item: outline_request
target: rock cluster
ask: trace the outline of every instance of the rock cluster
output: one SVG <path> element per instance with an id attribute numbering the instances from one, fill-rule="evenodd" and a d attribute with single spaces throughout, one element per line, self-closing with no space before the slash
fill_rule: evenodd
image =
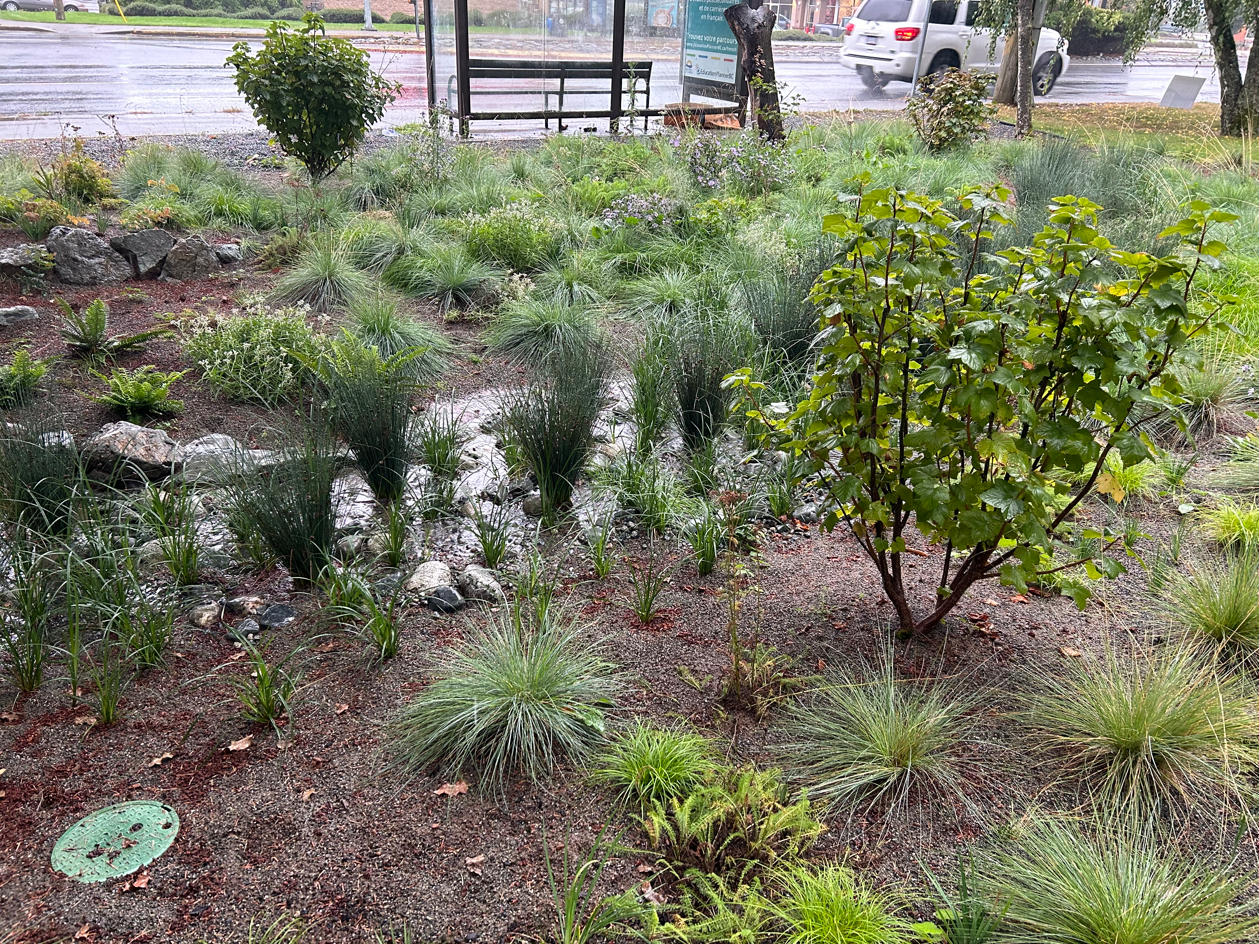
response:
<path id="1" fill-rule="evenodd" d="M 90 286 L 122 281 L 131 278 L 179 281 L 206 278 L 219 272 L 222 266 L 240 262 L 244 256 L 240 245 L 234 243 L 212 244 L 198 234 L 177 239 L 165 230 L 151 229 L 128 233 L 106 240 L 87 230 L 68 226 L 57 226 L 50 231 L 44 244 L 26 244 L 0 251 L 0 276 L 16 276 L 24 270 L 40 270 L 48 258 L 53 262 L 52 276 L 67 284 Z"/>

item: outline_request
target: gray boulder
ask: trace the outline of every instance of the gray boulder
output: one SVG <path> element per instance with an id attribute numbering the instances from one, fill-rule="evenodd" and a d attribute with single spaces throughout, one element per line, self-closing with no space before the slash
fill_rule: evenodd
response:
<path id="1" fill-rule="evenodd" d="M 544 511 L 542 498 L 539 492 L 533 492 L 525 497 L 522 503 L 522 510 L 525 515 L 529 517 L 541 517 Z"/>
<path id="2" fill-rule="evenodd" d="M 468 565 L 458 575 L 456 585 L 461 594 L 467 599 L 480 601 L 495 605 L 506 604 L 506 596 L 493 571 L 478 565 Z"/>
<path id="3" fill-rule="evenodd" d="M 447 586 L 435 589 L 427 595 L 425 601 L 429 608 L 438 613 L 454 613 L 461 609 L 465 602 L 461 595 L 452 587 Z"/>
<path id="4" fill-rule="evenodd" d="M 274 467 L 282 458 L 281 454 L 271 450 L 249 449 L 228 434 L 210 434 L 177 446 L 173 461 L 186 481 L 194 484 L 213 485 L 226 483 L 236 472 L 256 472 Z"/>
<path id="5" fill-rule="evenodd" d="M 156 278 L 160 273 L 164 262 L 175 243 L 174 239 L 166 230 L 150 229 L 131 233 L 111 239 L 110 246 L 130 262 L 134 275 L 139 278 Z"/>
<path id="6" fill-rule="evenodd" d="M 115 251 L 100 238 L 86 230 L 65 226 L 57 226 L 52 229 L 46 239 L 46 247 L 53 254 L 55 261 L 53 272 L 58 279 L 69 284 L 92 285 L 122 281 L 132 276 L 132 267 L 122 255 Z"/>
<path id="7" fill-rule="evenodd" d="M 82 451 L 89 471 L 111 478 L 163 480 L 177 470 L 175 455 L 177 445 L 166 432 L 122 421 L 108 424 L 85 442 Z"/>
<path id="8" fill-rule="evenodd" d="M 453 582 L 451 568 L 446 563 L 439 561 L 427 561 L 418 565 L 404 583 L 403 588 L 407 592 L 427 595 L 440 588 L 451 587 Z"/>
<path id="9" fill-rule="evenodd" d="M 15 277 L 20 274 L 23 269 L 38 271 L 42 268 L 49 256 L 43 244 L 23 244 L 15 247 L 0 249 L 0 276 Z"/>
<path id="10" fill-rule="evenodd" d="M 225 265 L 241 262 L 243 259 L 243 251 L 241 245 L 233 243 L 218 244 L 214 248 L 215 254 L 220 264 Z"/>
<path id="11" fill-rule="evenodd" d="M 38 311 L 30 306 L 21 305 L 10 307 L 0 308 L 0 327 L 6 327 L 23 322 L 35 320 L 39 317 Z"/>
<path id="12" fill-rule="evenodd" d="M 166 257 L 162 273 L 167 279 L 182 280 L 201 279 L 218 272 L 220 265 L 214 247 L 203 238 L 195 235 L 180 239 L 173 246 Z"/>

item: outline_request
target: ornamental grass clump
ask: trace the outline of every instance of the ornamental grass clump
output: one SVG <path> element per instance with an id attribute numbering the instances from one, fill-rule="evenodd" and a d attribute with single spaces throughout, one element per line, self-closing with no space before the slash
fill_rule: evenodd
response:
<path id="1" fill-rule="evenodd" d="M 541 365 L 556 357 L 572 357 L 605 341 L 595 311 L 586 305 L 563 303 L 545 299 L 527 297 L 505 305 L 487 331 L 486 340 L 490 349 L 510 356 L 528 365 Z"/>
<path id="2" fill-rule="evenodd" d="M 1253 693 L 1240 675 L 1222 675 L 1187 649 L 1121 659 L 1111 650 L 1101 659 L 1086 658 L 1045 679 L 1040 690 L 1029 697 L 1025 718 L 1042 748 L 1051 754 L 1055 767 L 1064 766 L 1078 777 L 1101 811 L 1132 813 L 1138 820 L 1201 803 L 1236 799 L 1248 790 L 1245 776 L 1259 765 L 1259 719 L 1253 711 Z"/>
<path id="3" fill-rule="evenodd" d="M 1196 562 L 1188 574 L 1174 574 L 1169 579 L 1163 595 L 1166 615 L 1188 644 L 1209 650 L 1249 658 L 1259 647 L 1259 553 L 1247 552 L 1223 561 L 1208 559 Z"/>
<path id="4" fill-rule="evenodd" d="M 26 417 L 24 422 L 12 424 L 0 432 L 0 521 L 48 537 L 65 537 L 73 525 L 76 498 L 87 491 L 84 466 L 72 438 L 47 417 Z"/>
<path id="5" fill-rule="evenodd" d="M 274 291 L 276 301 L 289 304 L 304 303 L 316 311 L 326 312 L 347 307 L 351 303 L 366 296 L 372 291 L 373 279 L 357 268 L 345 246 L 329 233 L 317 238 L 299 255 L 292 268 L 281 277 Z"/>
<path id="6" fill-rule="evenodd" d="M 400 312 L 397 301 L 380 292 L 350 303 L 347 328 L 363 345 L 375 348 L 384 360 L 389 361 L 400 355 L 408 355 L 403 369 L 417 382 L 424 383 L 435 381 L 445 368 L 453 348 L 452 342 L 436 328 Z"/>
<path id="7" fill-rule="evenodd" d="M 583 761 L 604 742 L 607 712 L 613 708 L 622 689 L 615 668 L 589 638 L 589 629 L 579 618 L 550 611 L 541 620 L 530 619 L 526 608 L 499 608 L 484 629 L 471 631 L 467 639 L 443 651 L 434 669 L 435 680 L 421 690 L 390 725 L 396 765 L 414 775 L 434 767 L 451 778 L 476 773 L 485 792 L 503 793 L 510 778 L 520 774 L 535 784 L 544 780 L 561 760 Z"/>
<path id="8" fill-rule="evenodd" d="M 683 796 L 703 781 L 718 760 L 711 741 L 694 732 L 663 729 L 639 720 L 609 743 L 598 759 L 591 775 L 592 779 L 615 789 L 620 802 L 637 804 L 644 807 L 656 803 L 664 804 L 673 798 Z"/>

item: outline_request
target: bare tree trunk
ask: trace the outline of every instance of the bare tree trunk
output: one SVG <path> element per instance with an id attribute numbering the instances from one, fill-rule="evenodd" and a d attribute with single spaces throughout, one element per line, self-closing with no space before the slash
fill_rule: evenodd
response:
<path id="1" fill-rule="evenodd" d="M 1017 32 L 1012 30 L 1005 38 L 1001 63 L 999 69 L 992 100 L 994 104 L 1005 105 L 1014 105 L 1016 100 L 1018 58 L 1017 53 Z"/>
<path id="2" fill-rule="evenodd" d="M 65 21 L 66 17 L 64 7 L 64 0 L 54 0 L 55 19 L 58 21 Z"/>
<path id="3" fill-rule="evenodd" d="M 763 0 L 745 0 L 724 10 L 724 15 L 739 45 L 743 73 L 749 87 L 749 108 L 761 134 L 772 141 L 782 141 L 785 136 L 780 100 L 776 82 L 771 42 L 771 35 L 776 19 L 775 12 L 763 4 Z"/>
<path id="4" fill-rule="evenodd" d="M 1252 86 L 1259 82 L 1259 76 L 1254 82 L 1250 81 L 1250 74 L 1255 72 L 1253 51 L 1247 70 L 1247 83 L 1243 82 L 1231 26 L 1232 6 L 1223 0 L 1204 0 L 1205 19 L 1218 73 L 1220 77 L 1220 135 L 1238 136 L 1247 131 L 1252 123 L 1250 116 L 1252 110 L 1248 105 L 1247 86 Z"/>
<path id="5" fill-rule="evenodd" d="M 1017 26 L 1018 52 L 1016 107 L 1016 137 L 1022 138 L 1031 133 L 1031 127 L 1033 90 L 1032 81 L 1033 57 L 1035 53 L 1033 42 L 1033 34 L 1034 0 L 1018 0 L 1017 14 L 1018 18 Z"/>

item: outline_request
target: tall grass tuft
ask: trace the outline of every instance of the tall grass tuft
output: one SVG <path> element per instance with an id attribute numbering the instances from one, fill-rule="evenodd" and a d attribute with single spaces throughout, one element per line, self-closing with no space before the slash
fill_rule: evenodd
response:
<path id="1" fill-rule="evenodd" d="M 867 888 L 850 869 L 837 865 L 825 865 L 819 868 L 801 864 L 784 866 L 776 875 L 778 895 L 770 909 L 787 930 L 779 939 L 787 944 L 900 944 L 911 937 L 907 923 L 893 913 L 899 904 L 890 897 Z"/>
<path id="2" fill-rule="evenodd" d="M 912 792 L 926 790 L 966 797 L 958 752 L 971 731 L 968 714 L 978 697 L 963 695 L 951 682 L 896 679 L 890 656 L 885 656 L 878 665 L 833 670 L 811 697 L 790 707 L 784 726 L 784 752 L 796 777 L 808 783 L 810 795 L 840 806 L 856 802 L 905 804 Z"/>
<path id="3" fill-rule="evenodd" d="M 372 279 L 356 268 L 347 250 L 329 234 L 314 240 L 298 257 L 291 270 L 279 280 L 274 293 L 277 300 L 289 302 L 306 302 L 315 310 L 324 312 L 346 307 L 350 302 L 368 295 L 372 289 Z"/>
<path id="4" fill-rule="evenodd" d="M 519 773 L 536 783 L 546 777 L 561 759 L 585 760 L 604 740 L 605 714 L 613 706 L 621 688 L 613 668 L 587 636 L 588 629 L 576 619 L 550 613 L 540 621 L 530 620 L 521 608 L 497 610 L 485 628 L 445 651 L 436 667 L 436 680 L 420 691 L 393 723 L 392 730 L 397 765 L 414 774 L 435 766 L 452 776 L 478 770 L 483 789 L 501 794 L 510 776 Z"/>
<path id="5" fill-rule="evenodd" d="M 1042 690 L 1032 695 L 1025 719 L 1044 747 L 1082 777 L 1100 809 L 1133 812 L 1140 821 L 1170 809 L 1223 795 L 1235 797 L 1245 789 L 1244 772 L 1259 765 L 1259 718 L 1252 712 L 1253 695 L 1238 675 L 1220 676 L 1187 649 L 1122 660 L 1111 650 L 1101 659 L 1085 659 L 1070 666 L 1062 675 L 1045 678 Z"/>
<path id="6" fill-rule="evenodd" d="M 490 349 L 508 355 L 530 365 L 544 364 L 555 358 L 571 357 L 597 346 L 603 336 L 594 310 L 585 305 L 565 303 L 531 297 L 505 305 L 487 332 L 486 339 Z"/>
<path id="7" fill-rule="evenodd" d="M 1167 616 L 1190 644 L 1211 649 L 1222 649 L 1244 656 L 1252 656 L 1259 647 L 1259 553 L 1245 553 L 1226 561 L 1206 560 L 1197 562 L 1190 574 L 1171 574 L 1163 594 Z"/>
<path id="8" fill-rule="evenodd" d="M 313 421 L 296 437 L 290 437 L 282 460 L 273 469 L 257 470 L 245 454 L 237 456 L 235 473 L 227 490 L 230 525 L 238 537 L 256 533 L 276 558 L 284 562 L 295 580 L 309 583 L 314 581 L 331 559 L 335 540 L 335 517 L 332 499 L 332 487 L 342 462 L 336 444 L 319 421 Z"/>
<path id="9" fill-rule="evenodd" d="M 0 431 L 0 516 L 5 522 L 48 536 L 65 536 L 72 525 L 75 500 L 83 488 L 84 470 L 77 450 L 70 436 L 44 418 L 33 417 L 23 422 L 8 425 L 6 431 Z"/>
<path id="10" fill-rule="evenodd" d="M 577 480 L 584 469 L 594 443 L 594 427 L 607 395 L 608 362 L 602 349 L 588 349 L 555 357 L 543 370 L 537 371 L 528 385 L 509 400 L 504 413 L 504 424 L 511 439 L 538 482 L 545 517 L 551 517 L 568 506 Z"/>
<path id="11" fill-rule="evenodd" d="M 697 733 L 662 729 L 639 720 L 613 740 L 601 754 L 591 774 L 591 778 L 616 790 L 619 802 L 646 807 L 655 803 L 665 805 L 672 799 L 682 797 L 702 782 L 719 760 L 710 741 Z"/>
<path id="12" fill-rule="evenodd" d="M 1242 503 L 1226 498 L 1217 501 L 1214 507 L 1200 510 L 1197 515 L 1207 536 L 1226 551 L 1259 551 L 1259 505 L 1253 502 Z"/>
<path id="13" fill-rule="evenodd" d="M 725 377 L 739 367 L 746 340 L 740 327 L 730 318 L 707 314 L 689 314 L 675 319 L 669 327 L 670 339 L 668 371 L 680 431 L 685 445 L 693 452 L 710 443 L 725 424 L 732 400 L 732 393 L 723 383 Z"/>
<path id="14" fill-rule="evenodd" d="M 398 302 L 384 294 L 379 293 L 351 302 L 349 306 L 348 330 L 365 346 L 374 347 L 386 362 L 402 354 L 408 357 L 405 366 L 408 373 L 415 381 L 423 383 L 436 380 L 445 368 L 453 347 L 450 341 L 437 329 L 400 313 Z"/>
<path id="15" fill-rule="evenodd" d="M 409 295 L 429 299 L 437 303 L 443 312 L 456 307 L 464 308 L 489 300 L 502 284 L 505 273 L 497 267 L 472 258 L 461 244 L 437 244 L 422 254 L 412 254 L 401 257 L 387 267 L 383 275 L 386 284 Z"/>
<path id="16" fill-rule="evenodd" d="M 1022 835 L 1007 840 L 985 854 L 984 881 L 996 898 L 1008 903 L 1004 929 L 1016 940 L 1102 944 L 1222 944 L 1249 937 L 1259 925 L 1253 913 L 1254 903 L 1243 898 L 1248 881 L 1242 873 L 1199 865 L 1179 855 L 1166 837 L 1146 832 L 1123 831 L 1090 835 L 1059 819 L 1041 818 L 1024 827 Z"/>

